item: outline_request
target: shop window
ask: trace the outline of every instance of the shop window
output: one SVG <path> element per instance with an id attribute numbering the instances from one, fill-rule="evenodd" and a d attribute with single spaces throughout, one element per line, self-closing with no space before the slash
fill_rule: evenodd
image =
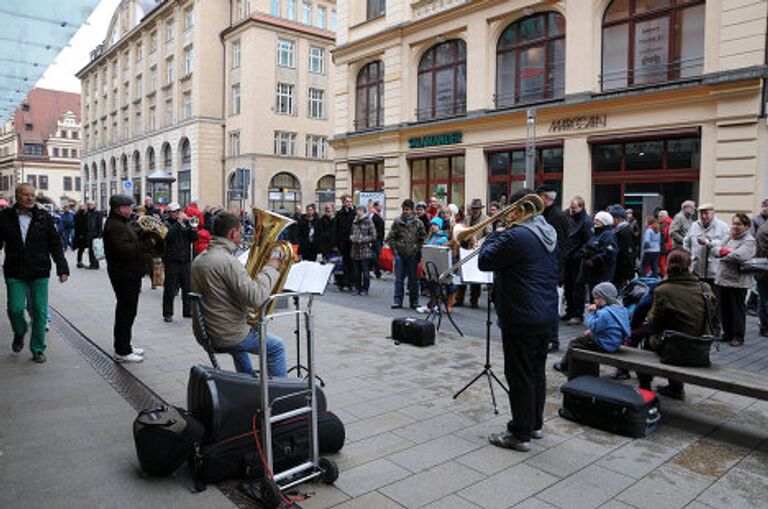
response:
<path id="1" fill-rule="evenodd" d="M 417 119 L 424 120 L 466 114 L 466 45 L 464 41 L 456 39 L 437 44 L 428 50 L 421 59 L 418 70 L 418 98 Z"/>
<path id="2" fill-rule="evenodd" d="M 335 199 L 335 189 L 336 185 L 335 180 L 335 176 L 331 174 L 321 177 L 317 183 L 316 198 L 316 202 L 318 205 L 319 209 L 322 209 L 322 205 L 326 203 L 334 203 Z"/>
<path id="3" fill-rule="evenodd" d="M 593 174 L 593 210 L 599 210 L 616 203 L 633 208 L 638 216 L 651 214 L 654 208 L 662 207 L 672 212 L 677 211 L 683 201 L 696 198 L 698 194 L 698 184 L 700 168 L 700 137 L 685 133 L 667 137 L 618 140 L 592 144 Z"/>
<path id="4" fill-rule="evenodd" d="M 601 81 L 603 90 L 608 90 L 683 79 L 701 75 L 703 71 L 704 51 L 705 0 L 614 0 L 608 7 L 603 18 L 602 63 Z"/>
<path id="5" fill-rule="evenodd" d="M 503 206 L 508 204 L 508 197 L 525 186 L 526 166 L 525 148 L 521 147 L 510 150 L 502 151 L 493 151 L 488 154 L 489 180 L 489 201 L 497 201 Z M 562 199 L 563 157 L 563 149 L 558 141 L 553 144 L 543 145 L 536 149 L 536 160 L 534 172 L 534 186 L 549 185 L 557 191 L 556 205 L 561 207 Z"/>
<path id="6" fill-rule="evenodd" d="M 357 77 L 356 92 L 356 104 L 355 129 L 359 130 L 380 127 L 383 125 L 383 100 L 384 92 L 383 71 L 384 71 L 382 62 L 378 61 L 367 64 L 362 68 Z"/>
<path id="7" fill-rule="evenodd" d="M 564 93 L 565 57 L 565 18 L 560 14 L 549 12 L 526 17 L 512 24 L 502 33 L 497 46 L 497 77 L 496 108 L 502 108 L 521 103 L 562 97 Z"/>
<path id="8" fill-rule="evenodd" d="M 462 207 L 465 201 L 465 159 L 463 155 L 453 156 L 437 157 L 426 159 L 415 159 L 411 161 L 411 197 L 416 201 L 428 201 L 431 196 L 435 196 L 443 203 L 454 203 Z"/>
<path id="9" fill-rule="evenodd" d="M 293 175 L 289 173 L 285 172 L 276 174 L 270 181 L 269 188 L 269 206 L 270 210 L 275 212 L 283 210 L 292 213 L 297 205 L 301 204 L 301 193 L 299 180 Z"/>

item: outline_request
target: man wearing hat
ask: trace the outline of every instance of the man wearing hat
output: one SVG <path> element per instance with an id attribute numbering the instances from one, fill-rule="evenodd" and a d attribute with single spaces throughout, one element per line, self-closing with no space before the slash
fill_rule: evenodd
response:
<path id="1" fill-rule="evenodd" d="M 125 195 L 117 194 L 109 199 L 110 212 L 104 228 L 104 244 L 108 275 L 116 297 L 115 317 L 113 333 L 114 340 L 115 362 L 142 362 L 144 349 L 131 347 L 132 328 L 137 310 L 142 277 L 144 273 L 144 254 L 156 241 L 153 236 L 141 241 L 130 224 L 133 202 L 131 198 Z"/>
<path id="2" fill-rule="evenodd" d="M 416 217 L 421 221 L 424 226 L 426 233 L 430 230 L 430 218 L 427 212 L 427 204 L 421 201 L 416 204 L 415 209 Z"/>
<path id="3" fill-rule="evenodd" d="M 692 255 L 692 269 L 694 273 L 714 288 L 714 280 L 718 271 L 719 259 L 716 254 L 729 238 L 730 234 L 729 225 L 716 217 L 714 204 L 704 203 L 699 206 L 699 219 L 692 224 L 685 238 L 684 246 Z"/>
<path id="4" fill-rule="evenodd" d="M 696 218 L 695 215 L 696 210 L 694 201 L 690 200 L 686 200 L 681 204 L 681 209 L 674 217 L 669 229 L 669 233 L 672 240 L 672 247 L 674 248 L 683 247 L 684 241 L 689 229 Z"/>
<path id="5" fill-rule="evenodd" d="M 635 277 L 637 260 L 638 254 L 634 235 L 626 219 L 626 213 L 624 208 L 617 203 L 608 210 L 613 219 L 612 225 L 618 248 L 618 254 L 616 260 L 616 266 L 613 283 L 619 293 L 629 281 Z"/>
<path id="6" fill-rule="evenodd" d="M 469 212 L 464 222 L 466 226 L 473 227 L 479 223 L 487 219 L 487 217 L 483 212 L 484 205 L 479 197 L 471 200 L 469 208 Z M 470 284 L 470 304 L 472 308 L 476 309 L 480 306 L 478 302 L 481 292 L 481 284 Z M 458 288 L 455 306 L 460 307 L 464 305 L 465 294 L 467 285 L 460 285 Z M 475 235 L 474 240 L 478 241 L 490 233 L 491 228 L 490 226 L 482 231 Z M 460 247 L 466 248 L 474 248 L 474 242 Z"/>
<path id="7" fill-rule="evenodd" d="M 168 216 L 166 222 L 168 230 L 165 241 L 166 248 L 163 258 L 163 263 L 165 267 L 165 277 L 163 295 L 163 316 L 165 321 L 170 323 L 173 319 L 174 301 L 180 287 L 182 291 L 183 317 L 191 318 L 191 303 L 188 295 L 191 290 L 191 275 L 192 245 L 198 238 L 197 228 L 190 226 L 187 217 L 177 202 L 171 202 L 167 208 Z"/>

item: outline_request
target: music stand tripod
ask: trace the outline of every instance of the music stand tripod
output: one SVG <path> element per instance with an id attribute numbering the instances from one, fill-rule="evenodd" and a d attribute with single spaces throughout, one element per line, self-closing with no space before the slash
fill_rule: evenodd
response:
<path id="1" fill-rule="evenodd" d="M 498 415 L 499 413 L 492 382 L 495 380 L 508 395 L 509 391 L 493 371 L 490 360 L 490 340 L 491 328 L 493 323 L 491 319 L 491 302 L 492 284 L 486 284 L 487 295 L 486 318 L 486 334 L 485 357 L 485 364 L 483 370 L 479 373 L 461 389 L 453 395 L 453 399 L 455 399 L 481 378 L 485 376 L 487 377 L 494 413 Z"/>
<path id="2" fill-rule="evenodd" d="M 305 366 L 301 364 L 301 340 L 300 335 L 301 323 L 301 316 L 297 312 L 295 320 L 295 328 L 294 333 L 296 341 L 296 364 L 286 371 L 289 373 L 295 370 L 298 378 L 302 378 L 302 370 L 309 372 L 309 369 Z M 299 295 L 294 295 L 293 301 L 296 312 L 300 310 L 300 304 Z M 326 386 L 323 380 L 319 375 L 315 375 L 320 384 L 321 388 Z"/>
<path id="3" fill-rule="evenodd" d="M 447 297 L 444 285 L 440 281 L 440 275 L 434 262 L 428 260 L 424 265 L 424 273 L 429 284 L 430 298 L 433 305 L 426 317 L 426 320 L 434 321 L 437 317 L 437 323 L 436 330 L 439 332 L 443 313 L 445 314 L 460 336 L 464 336 L 462 332 L 454 320 L 451 312 L 447 305 Z"/>

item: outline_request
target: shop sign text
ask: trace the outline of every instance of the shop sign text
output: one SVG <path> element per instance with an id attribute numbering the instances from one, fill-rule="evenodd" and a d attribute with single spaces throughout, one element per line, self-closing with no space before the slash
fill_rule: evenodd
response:
<path id="1" fill-rule="evenodd" d="M 607 123 L 607 115 L 603 114 L 594 114 L 592 115 L 580 116 L 554 120 L 550 125 L 549 132 L 575 131 L 601 127 L 606 127 Z"/>
<path id="2" fill-rule="evenodd" d="M 446 133 L 415 137 L 411 137 L 408 141 L 410 149 L 424 148 L 429 147 L 444 145 L 457 144 L 462 142 L 462 132 L 453 132 L 451 133 Z"/>

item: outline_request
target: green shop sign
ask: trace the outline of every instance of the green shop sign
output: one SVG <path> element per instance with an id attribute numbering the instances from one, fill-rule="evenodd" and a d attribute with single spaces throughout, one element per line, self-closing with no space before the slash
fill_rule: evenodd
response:
<path id="1" fill-rule="evenodd" d="M 424 148 L 443 145 L 457 144 L 462 142 L 462 132 L 453 132 L 451 133 L 447 133 L 415 137 L 411 137 L 408 141 L 410 149 Z"/>

